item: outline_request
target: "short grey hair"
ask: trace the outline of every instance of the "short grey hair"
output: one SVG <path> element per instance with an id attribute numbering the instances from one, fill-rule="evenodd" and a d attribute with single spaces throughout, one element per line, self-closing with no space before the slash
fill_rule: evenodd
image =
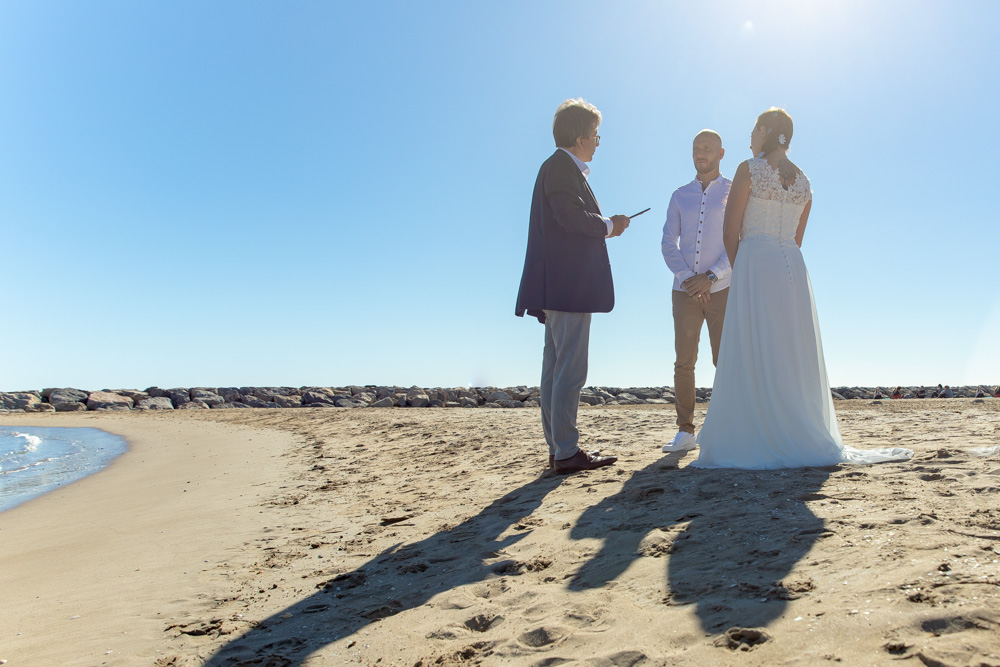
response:
<path id="1" fill-rule="evenodd" d="M 575 146 L 577 138 L 586 138 L 600 126 L 602 118 L 601 112 L 593 105 L 581 98 L 565 100 L 558 108 L 553 118 L 553 135 L 557 147 L 567 148 Z"/>

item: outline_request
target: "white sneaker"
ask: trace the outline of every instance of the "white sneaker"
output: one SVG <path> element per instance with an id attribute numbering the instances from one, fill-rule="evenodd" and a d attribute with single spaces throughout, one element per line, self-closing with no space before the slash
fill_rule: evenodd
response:
<path id="1" fill-rule="evenodd" d="M 697 447 L 696 439 L 694 434 L 683 431 L 679 431 L 670 442 L 662 447 L 662 452 L 679 452 L 691 450 Z"/>

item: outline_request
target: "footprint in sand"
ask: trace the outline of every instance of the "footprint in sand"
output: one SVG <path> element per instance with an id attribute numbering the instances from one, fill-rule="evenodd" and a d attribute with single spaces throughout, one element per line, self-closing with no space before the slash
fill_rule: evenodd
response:
<path id="1" fill-rule="evenodd" d="M 951 614 L 927 618 L 893 632 L 882 649 L 899 659 L 917 658 L 923 664 L 944 667 L 963 667 L 967 665 L 981 665 L 994 664 L 995 656 L 1000 653 L 1000 616 L 986 611 L 959 615 Z"/>

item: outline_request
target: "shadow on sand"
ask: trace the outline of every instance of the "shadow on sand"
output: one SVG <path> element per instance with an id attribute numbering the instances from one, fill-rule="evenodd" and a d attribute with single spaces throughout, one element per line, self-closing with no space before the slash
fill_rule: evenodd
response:
<path id="1" fill-rule="evenodd" d="M 788 601 L 810 591 L 814 583 L 788 576 L 798 561 L 810 551 L 816 541 L 828 535 L 823 522 L 810 511 L 805 502 L 822 498 L 818 491 L 835 468 L 821 468 L 767 471 L 677 469 L 678 453 L 634 473 L 620 492 L 585 510 L 570 535 L 572 539 L 603 538 L 603 547 L 569 581 L 570 590 L 596 589 L 618 578 L 638 557 L 662 557 L 667 576 L 663 602 L 668 605 L 692 605 L 705 632 L 716 633 L 732 627 L 764 627 L 783 614 Z"/>
<path id="2" fill-rule="evenodd" d="M 224 646 L 205 662 L 206 667 L 245 665 L 291 666 L 299 664 L 314 652 L 335 641 L 353 634 L 374 621 L 420 606 L 439 593 L 489 578 L 509 564 L 484 562 L 496 558 L 498 551 L 521 540 L 529 531 L 499 538 L 510 528 L 539 507 L 547 494 L 559 486 L 563 478 L 546 474 L 511 491 L 451 530 L 439 532 L 421 541 L 389 548 L 352 572 L 340 574 L 316 593 L 272 615 L 244 634 Z"/>

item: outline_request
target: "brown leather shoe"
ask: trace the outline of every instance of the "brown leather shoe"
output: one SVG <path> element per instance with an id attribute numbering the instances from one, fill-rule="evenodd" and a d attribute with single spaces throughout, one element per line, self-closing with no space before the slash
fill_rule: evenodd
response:
<path id="1" fill-rule="evenodd" d="M 553 455 L 550 455 L 549 458 L 548 469 L 554 469 L 555 467 L 554 462 L 555 464 L 555 459 Z M 600 454 L 600 450 L 594 450 L 592 451 L 586 452 L 593 457 L 598 457 Z"/>
<path id="2" fill-rule="evenodd" d="M 590 453 L 580 450 L 573 456 L 567 459 L 554 461 L 554 469 L 557 474 L 566 474 L 579 471 L 595 469 L 613 464 L 617 461 L 617 457 L 610 456 L 608 457 L 595 456 Z"/>

